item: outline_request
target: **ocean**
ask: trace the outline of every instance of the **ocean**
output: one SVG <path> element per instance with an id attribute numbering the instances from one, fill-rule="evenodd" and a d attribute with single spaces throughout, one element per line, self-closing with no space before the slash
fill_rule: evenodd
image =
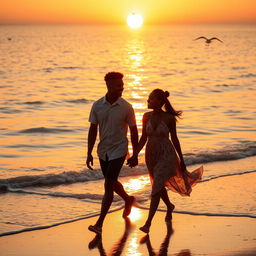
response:
<path id="1" fill-rule="evenodd" d="M 194 188 L 190 197 L 182 197 L 169 191 L 170 198 L 176 206 L 175 211 L 181 213 L 214 216 L 231 216 L 256 218 L 255 164 L 256 160 L 256 99 L 256 25 L 206 25 L 146 26 L 138 30 L 131 30 L 124 26 L 50 25 L 1 25 L 0 30 L 0 170 L 0 236 L 19 232 L 47 227 L 99 214 L 104 182 L 99 166 L 95 146 L 94 153 L 94 170 L 88 170 L 85 165 L 87 149 L 88 120 L 90 109 L 94 101 L 105 95 L 106 91 L 104 76 L 108 71 L 118 71 L 123 73 L 125 86 L 123 97 L 133 105 L 140 135 L 142 126 L 142 115 L 147 111 L 147 98 L 152 89 L 159 88 L 170 91 L 170 100 L 175 109 L 184 111 L 182 117 L 177 124 L 178 135 L 188 168 L 192 170 L 203 164 L 205 170 L 203 180 Z M 148 208 L 151 188 L 142 150 L 139 166 L 131 169 L 124 165 L 120 179 L 127 191 L 136 197 L 138 207 Z M 200 36 L 217 37 L 224 42 L 215 41 L 207 46 L 203 40 L 192 40 Z M 123 208 L 123 201 L 116 195 L 110 210 Z M 165 210 L 164 205 L 160 203 L 160 209 Z"/>

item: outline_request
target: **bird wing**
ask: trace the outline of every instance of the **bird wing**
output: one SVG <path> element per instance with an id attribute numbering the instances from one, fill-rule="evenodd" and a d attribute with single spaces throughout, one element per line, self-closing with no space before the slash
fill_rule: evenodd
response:
<path id="1" fill-rule="evenodd" d="M 218 40 L 218 41 L 223 43 L 223 41 L 222 41 L 216 37 L 214 37 L 209 40 Z"/>
<path id="2" fill-rule="evenodd" d="M 201 36 L 195 39 L 193 40 L 203 39 L 207 40 L 207 38 L 203 36 Z"/>

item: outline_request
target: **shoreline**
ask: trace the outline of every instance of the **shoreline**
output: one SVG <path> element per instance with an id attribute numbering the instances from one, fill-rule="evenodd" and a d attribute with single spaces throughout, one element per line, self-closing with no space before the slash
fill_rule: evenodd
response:
<path id="1" fill-rule="evenodd" d="M 75 222 L 92 218 L 96 217 L 100 215 L 100 213 L 95 213 L 84 217 L 80 217 L 75 219 L 68 220 L 61 222 L 47 225 L 28 228 L 23 229 L 15 231 L 12 231 L 0 233 L 0 238 L 3 237 L 19 234 L 29 232 L 46 229 L 52 228 L 63 225 Z M 174 209 L 173 214 L 178 214 L 195 216 L 216 217 L 225 217 L 230 218 L 228 217 L 237 218 L 247 218 L 256 219 L 256 216 L 248 214 L 239 214 L 241 215 L 235 214 L 207 213 L 206 212 L 202 213 L 198 212 L 194 212 L 184 211 L 175 210 Z M 117 207 L 117 208 L 109 210 L 108 214 L 118 211 L 122 210 L 124 208 L 122 207 Z M 139 206 L 135 206 L 136 208 L 141 210 L 148 211 L 149 209 L 145 207 Z M 156 210 L 159 212 L 166 213 L 166 210 L 160 209 Z"/>
<path id="2" fill-rule="evenodd" d="M 238 218 L 244 217 L 254 219 L 256 218 L 254 204 L 254 182 L 256 175 L 256 171 L 242 171 L 244 172 L 220 175 L 220 177 L 211 177 L 200 182 L 193 191 L 193 196 L 188 198 L 181 197 L 175 193 L 170 194 L 171 199 L 176 206 L 174 213 L 179 214 L 195 216 Z M 41 207 L 50 210 L 42 214 L 33 213 L 27 216 L 27 219 L 21 220 L 25 223 L 15 227 L 15 222 L 10 219 L 5 219 L 11 223 L 6 222 L 3 214 L 2 223 L 3 229 L 1 230 L 0 237 L 9 236 L 21 233 L 35 231 L 58 226 L 73 222 L 87 219 L 98 216 L 100 207 L 96 207 L 86 202 L 80 201 L 78 197 L 65 198 L 61 205 L 58 200 L 58 205 L 52 210 L 49 209 L 49 205 L 54 202 L 51 202 L 52 198 L 55 199 L 56 195 L 48 199 L 41 202 Z M 135 190 L 130 190 L 128 194 L 133 194 L 138 200 L 135 205 L 136 207 L 147 211 L 149 207 L 149 202 L 148 198 L 149 194 L 145 194 L 149 191 L 142 188 L 141 191 L 144 191 L 144 194 Z M 80 210 L 80 214 L 72 215 L 65 214 L 60 218 L 54 220 L 55 208 L 58 212 L 60 207 L 63 207 L 63 202 L 65 206 L 65 210 L 72 207 L 86 210 L 84 211 Z M 120 177 L 121 182 L 129 189 L 133 188 L 133 179 L 130 180 L 126 177 Z M 118 199 L 116 205 L 112 207 L 109 213 L 120 210 L 123 206 L 123 202 Z M 70 195 L 80 195 L 81 187 L 82 183 L 78 183 L 74 188 Z M 164 214 L 165 210 L 165 205 L 160 202 L 158 211 Z M 12 193 L 2 194 L 3 199 L 7 196 L 16 196 Z M 6 200 L 5 204 L 16 203 L 11 200 Z M 215 163 L 215 170 L 222 163 Z M 45 196 L 52 196 L 50 190 Z M 38 200 L 43 194 L 37 193 Z M 24 201 L 23 206 L 25 210 L 27 206 Z M 1 210 L 4 213 L 4 203 Z M 235 162 L 229 167 L 232 169 Z M 25 193 L 30 195 L 30 192 L 23 191 Z M 100 191 L 99 187 L 96 194 Z M 85 194 L 89 192 L 88 188 Z M 24 225 L 29 222 L 30 225 Z M 83 208 L 85 204 L 87 208 Z M 47 202 L 46 206 L 43 204 Z M 30 221 L 28 218 L 30 215 Z M 239 196 L 237 197 L 238 192 Z M 18 213 L 16 208 L 17 215 Z"/>
<path id="3" fill-rule="evenodd" d="M 103 233 L 101 239 L 87 229 L 90 224 L 94 224 L 97 217 L 92 217 L 44 229 L 5 236 L 0 237 L 0 249 L 4 256 L 13 255 L 25 256 L 34 255 L 71 255 L 71 254 L 96 256 L 97 255 L 116 255 L 113 253 L 122 253 L 122 255 L 150 255 L 150 250 L 155 252 L 164 251 L 170 255 L 178 255 L 182 256 L 197 255 L 228 255 L 256 255 L 256 223 L 254 219 L 243 217 L 231 217 L 199 216 L 184 214 L 174 213 L 173 218 L 172 225 L 166 226 L 164 221 L 165 213 L 161 211 L 157 212 L 152 224 L 151 230 L 148 237 L 138 229 L 143 225 L 149 211 L 134 207 L 130 217 L 126 222 L 122 217 L 122 210 L 117 210 L 107 215 L 103 228 Z"/>

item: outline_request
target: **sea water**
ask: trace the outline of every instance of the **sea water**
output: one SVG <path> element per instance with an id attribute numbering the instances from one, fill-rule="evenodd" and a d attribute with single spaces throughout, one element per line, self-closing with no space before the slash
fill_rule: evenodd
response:
<path id="1" fill-rule="evenodd" d="M 184 198 L 171 192 L 169 194 L 176 207 L 177 212 L 194 214 L 256 217 L 255 167 L 256 159 L 256 121 L 255 87 L 256 81 L 256 25 L 158 26 L 145 27 L 139 30 L 131 30 L 124 26 L 84 26 L 67 25 L 57 26 L 22 25 L 18 26 L 0 26 L 0 165 L 0 234 L 6 234 L 49 226 L 99 214 L 104 182 L 97 159 L 96 146 L 93 152 L 94 158 L 94 170 L 88 170 L 85 165 L 87 148 L 88 120 L 90 109 L 94 101 L 105 95 L 106 91 L 104 76 L 108 71 L 118 71 L 123 73 L 125 86 L 123 97 L 133 105 L 140 135 L 142 126 L 142 115 L 147 111 L 147 98 L 152 89 L 159 88 L 170 91 L 170 100 L 175 109 L 184 111 L 182 117 L 177 124 L 177 132 L 188 169 L 191 170 L 201 165 L 205 168 L 203 181 L 195 187 L 190 197 Z M 148 208 L 151 188 L 142 150 L 139 166 L 131 169 L 126 166 L 122 169 L 120 179 L 127 191 L 136 196 L 137 206 Z M 199 36 L 218 37 L 223 43 L 214 40 L 209 46 L 202 40 L 193 41 Z M 111 210 L 123 207 L 123 201 L 116 195 Z M 160 209 L 164 209 L 164 205 L 160 204 Z M 129 152 L 133 153 L 129 145 Z"/>

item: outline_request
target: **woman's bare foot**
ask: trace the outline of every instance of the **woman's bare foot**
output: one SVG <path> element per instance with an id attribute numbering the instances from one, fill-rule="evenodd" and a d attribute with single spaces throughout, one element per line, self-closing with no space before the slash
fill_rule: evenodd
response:
<path id="1" fill-rule="evenodd" d="M 141 231 L 147 234 L 149 233 L 150 226 L 144 225 L 144 226 L 139 228 Z"/>
<path id="2" fill-rule="evenodd" d="M 175 205 L 171 204 L 172 205 L 168 208 L 167 213 L 165 218 L 165 222 L 171 222 L 172 220 L 172 213 L 175 207 Z"/>
<path id="3" fill-rule="evenodd" d="M 101 227 L 94 225 L 90 225 L 88 228 L 89 230 L 99 235 L 101 235 L 102 231 L 102 227 Z"/>

